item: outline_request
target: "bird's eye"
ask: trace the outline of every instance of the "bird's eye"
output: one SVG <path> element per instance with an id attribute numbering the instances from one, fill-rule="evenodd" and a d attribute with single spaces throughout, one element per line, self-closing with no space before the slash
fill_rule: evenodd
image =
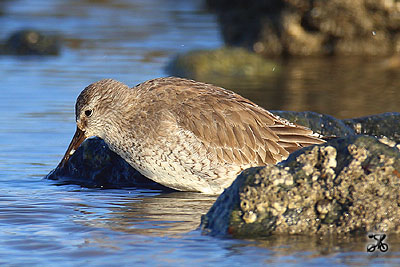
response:
<path id="1" fill-rule="evenodd" d="M 88 117 L 90 117 L 92 114 L 93 113 L 92 110 L 88 109 L 90 110 L 85 110 L 85 115 Z"/>

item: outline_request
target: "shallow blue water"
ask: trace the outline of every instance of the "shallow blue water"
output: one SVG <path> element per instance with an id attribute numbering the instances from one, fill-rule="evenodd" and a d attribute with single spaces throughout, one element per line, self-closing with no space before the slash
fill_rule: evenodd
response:
<path id="1" fill-rule="evenodd" d="M 166 75 L 164 68 L 170 58 L 177 53 L 193 49 L 217 48 L 222 44 L 215 17 L 203 10 L 202 1 L 169 0 L 133 1 L 92 1 L 66 0 L 18 1 L 14 0 L 3 3 L 3 14 L 0 18 L 1 31 L 0 39 L 6 38 L 12 31 L 28 27 L 60 34 L 64 39 L 64 45 L 60 55 L 55 57 L 30 57 L 0 56 L 0 65 L 0 265 L 69 266 L 94 265 L 110 266 L 153 265 L 174 265 L 231 266 L 277 264 L 296 265 L 346 265 L 391 264 L 400 265 L 399 253 L 395 250 L 389 254 L 370 256 L 364 251 L 368 240 L 362 239 L 353 244 L 346 241 L 333 242 L 293 238 L 281 240 L 248 241 L 205 236 L 197 229 L 201 215 L 207 212 L 216 197 L 190 193 L 164 193 L 154 190 L 132 188 L 115 190 L 89 189 L 74 185 L 58 186 L 42 178 L 57 165 L 69 143 L 74 131 L 74 103 L 79 92 L 90 83 L 103 78 L 114 78 L 131 85 L 152 78 Z M 248 91 L 249 96 L 263 94 Z M 287 87 L 295 92 L 297 87 Z M 396 248 L 394 240 L 390 247 Z M 264 102 L 259 97 L 256 101 Z"/>

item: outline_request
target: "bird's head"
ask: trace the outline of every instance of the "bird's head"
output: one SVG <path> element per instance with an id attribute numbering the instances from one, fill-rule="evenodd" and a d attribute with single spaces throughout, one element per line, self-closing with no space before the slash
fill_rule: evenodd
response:
<path id="1" fill-rule="evenodd" d="M 81 92 L 77 99 L 75 107 L 76 124 L 77 126 L 76 131 L 66 152 L 59 166 L 62 167 L 67 163 L 70 157 L 85 139 L 95 136 L 105 139 L 104 138 L 111 122 L 115 116 L 116 111 L 120 110 L 122 104 L 119 98 L 124 95 L 123 91 L 130 88 L 126 85 L 113 79 L 103 79 L 88 86 Z"/>

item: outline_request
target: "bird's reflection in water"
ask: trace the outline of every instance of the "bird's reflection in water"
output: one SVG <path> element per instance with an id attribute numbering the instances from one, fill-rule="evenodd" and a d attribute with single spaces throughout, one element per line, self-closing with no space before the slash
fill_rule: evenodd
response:
<path id="1" fill-rule="evenodd" d="M 171 193 L 151 194 L 140 194 L 136 197 L 129 196 L 124 198 L 112 199 L 108 202 L 107 211 L 99 216 L 99 214 L 93 214 L 93 209 L 86 207 L 79 208 L 82 213 L 87 213 L 90 209 L 91 216 L 87 216 L 85 220 L 79 222 L 89 226 L 94 227 L 107 228 L 115 231 L 136 234 L 163 236 L 168 235 L 176 235 L 189 232 L 198 228 L 200 224 L 201 216 L 207 212 L 218 196 L 214 195 L 207 195 L 199 193 L 185 192 L 169 192 Z M 94 216 L 89 221 L 87 218 Z"/>

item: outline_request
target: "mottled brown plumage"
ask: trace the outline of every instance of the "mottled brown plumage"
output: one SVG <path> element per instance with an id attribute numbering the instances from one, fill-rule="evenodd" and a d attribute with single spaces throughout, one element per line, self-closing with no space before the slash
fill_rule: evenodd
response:
<path id="1" fill-rule="evenodd" d="M 172 77 L 149 80 L 131 88 L 115 80 L 107 79 L 92 84 L 83 90 L 77 100 L 76 110 L 77 131 L 60 165 L 64 165 L 70 156 L 84 139 L 91 136 L 97 136 L 105 140 L 109 147 L 144 175 L 161 184 L 179 190 L 212 193 L 219 193 L 231 183 L 241 170 L 248 167 L 276 163 L 286 158 L 292 152 L 302 147 L 323 142 L 310 130 L 302 126 L 293 124 L 273 114 L 235 93 L 213 85 Z"/>

